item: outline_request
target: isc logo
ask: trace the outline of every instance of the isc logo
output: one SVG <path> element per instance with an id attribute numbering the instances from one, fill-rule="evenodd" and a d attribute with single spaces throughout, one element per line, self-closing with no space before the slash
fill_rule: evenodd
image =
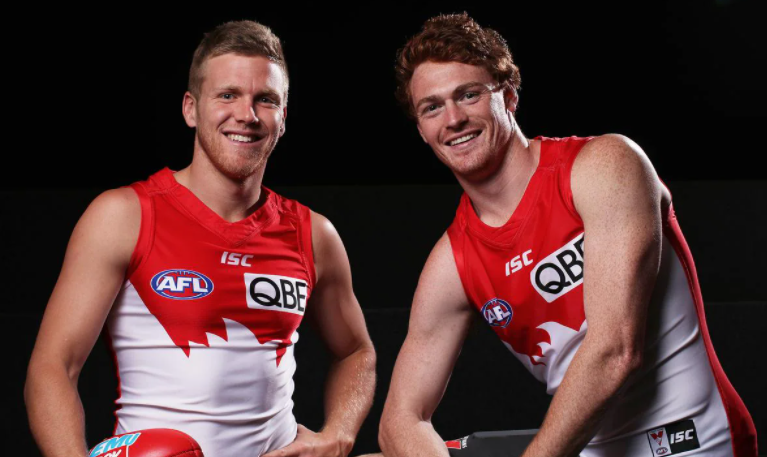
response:
<path id="1" fill-rule="evenodd" d="M 247 307 L 254 309 L 263 309 L 303 315 L 305 310 L 307 295 L 307 283 L 299 279 L 277 275 L 255 274 L 245 273 L 244 278 L 246 289 Z"/>
<path id="2" fill-rule="evenodd" d="M 254 255 L 249 254 L 245 254 L 230 252 L 225 251 L 222 255 L 221 259 L 221 263 L 224 264 L 251 267 L 250 259 L 254 259 Z"/>
<path id="3" fill-rule="evenodd" d="M 213 290 L 213 283 L 208 277 L 200 273 L 189 270 L 175 269 L 177 270 L 166 270 L 156 274 L 151 281 L 151 288 L 158 294 L 164 297 L 177 300 L 186 300 L 197 299 L 209 295 Z"/>
<path id="4" fill-rule="evenodd" d="M 671 445 L 673 444 L 694 439 L 694 430 L 692 429 L 678 432 L 669 436 Z"/>
<path id="5" fill-rule="evenodd" d="M 507 327 L 511 320 L 513 315 L 512 307 L 505 301 L 497 298 L 493 298 L 484 305 L 481 311 L 481 313 L 489 325 L 503 328 Z"/>
<path id="6" fill-rule="evenodd" d="M 539 262 L 531 272 L 531 281 L 533 286 L 544 299 L 550 303 L 579 285 L 583 280 L 583 248 L 584 236 L 582 232 L 580 235 Z"/>
<path id="7" fill-rule="evenodd" d="M 510 261 L 505 264 L 505 271 L 507 277 L 523 268 L 523 266 L 528 266 L 533 263 L 533 259 L 529 257 L 533 250 L 526 250 L 523 254 L 515 256 Z"/>
<path id="8" fill-rule="evenodd" d="M 685 420 L 647 431 L 649 442 L 654 455 L 659 456 L 667 456 L 699 448 L 700 447 L 696 432 L 695 426 L 692 420 Z"/>
<path id="9" fill-rule="evenodd" d="M 121 454 L 122 449 L 115 450 L 118 448 L 125 448 L 127 453 L 127 447 L 135 443 L 141 434 L 142 433 L 134 433 L 108 439 L 95 446 L 89 455 L 89 457 L 105 457 L 109 456 L 113 457 L 117 457 Z"/>

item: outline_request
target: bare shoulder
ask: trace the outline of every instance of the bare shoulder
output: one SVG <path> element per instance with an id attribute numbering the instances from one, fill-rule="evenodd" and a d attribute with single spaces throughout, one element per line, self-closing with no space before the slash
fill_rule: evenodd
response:
<path id="1" fill-rule="evenodd" d="M 437 242 L 431 252 L 427 260 L 423 270 L 424 274 L 428 274 L 444 280 L 460 280 L 455 262 L 450 239 L 446 232 L 444 233 Z"/>
<path id="2" fill-rule="evenodd" d="M 127 188 L 119 188 L 106 191 L 99 195 L 88 207 L 80 219 L 74 231 L 70 245 L 77 245 L 88 244 L 97 249 L 105 249 L 122 258 L 129 258 L 138 239 L 141 221 L 141 209 L 139 200 L 134 190 Z"/>
<path id="3" fill-rule="evenodd" d="M 321 283 L 323 278 L 330 278 L 334 276 L 341 277 L 346 276 L 349 269 L 349 263 L 343 243 L 336 229 L 329 219 L 322 215 L 311 210 L 310 212 L 312 231 L 312 245 L 317 281 Z"/>
<path id="4" fill-rule="evenodd" d="M 601 206 L 607 200 L 615 202 L 625 198 L 629 201 L 645 199 L 649 202 L 659 203 L 662 192 L 661 183 L 649 159 L 642 149 L 632 140 L 622 135 L 608 134 L 593 139 L 585 145 L 575 160 L 571 174 L 572 191 L 576 207 L 579 211 L 586 206 Z"/>
<path id="5" fill-rule="evenodd" d="M 626 172 L 648 167 L 653 169 L 649 159 L 640 146 L 628 137 L 617 134 L 607 134 L 595 138 L 584 145 L 573 165 L 573 172 L 583 172 L 595 169 L 602 172 L 607 171 Z"/>
<path id="6" fill-rule="evenodd" d="M 469 302 L 463 287 L 455 261 L 450 240 L 446 232 L 438 241 L 431 252 L 422 271 L 413 302 L 413 316 L 417 316 L 421 312 L 431 313 L 433 307 L 438 309 L 440 313 L 446 311 L 470 311 Z"/>
<path id="7" fill-rule="evenodd" d="M 124 231 L 130 231 L 133 226 L 140 222 L 141 210 L 139 199 L 134 190 L 129 188 L 119 188 L 106 191 L 96 197 L 86 210 L 82 218 L 90 223 L 111 228 L 119 232 Z"/>
<path id="8" fill-rule="evenodd" d="M 337 231 L 329 219 L 323 215 L 311 210 L 310 210 L 313 240 L 314 243 L 320 243 L 325 242 L 335 237 L 340 237 Z"/>

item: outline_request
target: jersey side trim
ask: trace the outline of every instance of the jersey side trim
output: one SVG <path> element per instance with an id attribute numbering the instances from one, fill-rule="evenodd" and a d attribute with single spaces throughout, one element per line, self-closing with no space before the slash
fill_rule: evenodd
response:
<path id="1" fill-rule="evenodd" d="M 734 457 L 757 457 L 757 445 L 755 425 L 745 405 L 725 374 L 712 345 L 704 313 L 702 295 L 693 258 L 682 233 L 672 205 L 669 209 L 668 221 L 663 231 L 670 232 L 668 237 L 674 250 L 682 263 L 693 298 L 707 355 L 726 413 L 730 429 L 731 440 Z"/>

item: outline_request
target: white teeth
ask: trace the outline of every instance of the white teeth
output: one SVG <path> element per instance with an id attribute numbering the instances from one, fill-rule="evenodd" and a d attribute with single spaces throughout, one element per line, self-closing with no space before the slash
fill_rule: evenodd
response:
<path id="1" fill-rule="evenodd" d="M 448 144 L 452 146 L 463 143 L 477 137 L 479 135 L 474 133 L 472 134 L 466 135 L 450 142 Z"/>
<path id="2" fill-rule="evenodd" d="M 249 143 L 255 141 L 254 137 L 235 134 L 227 134 L 226 136 L 230 139 L 236 141 Z"/>

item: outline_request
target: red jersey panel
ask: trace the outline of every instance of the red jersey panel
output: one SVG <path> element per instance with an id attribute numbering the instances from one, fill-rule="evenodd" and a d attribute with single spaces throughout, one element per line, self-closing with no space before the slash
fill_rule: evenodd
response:
<path id="1" fill-rule="evenodd" d="M 141 203 L 141 230 L 122 290 L 110 314 L 108 328 L 119 371 L 121 395 L 119 401 L 117 433 L 150 428 L 171 428 L 180 430 L 197 439 L 206 455 L 225 456 L 257 455 L 288 444 L 295 437 L 296 425 L 292 412 L 293 374 L 295 370 L 293 347 L 315 280 L 311 241 L 311 222 L 308 208 L 262 187 L 265 203 L 246 219 L 231 224 L 221 218 L 175 180 L 171 171 L 165 168 L 145 181 L 132 185 Z"/>
<path id="2" fill-rule="evenodd" d="M 539 164 L 511 218 L 501 227 L 488 227 L 477 216 L 467 195 L 463 195 L 454 221 L 447 231 L 460 277 L 467 297 L 507 347 L 537 379 L 545 383 L 550 394 L 555 394 L 588 329 L 583 303 L 584 227 L 573 203 L 569 175 L 577 154 L 590 139 L 573 137 L 564 139 L 542 138 Z M 585 456 L 638 455 L 672 455 L 683 451 L 695 455 L 756 456 L 755 432 L 750 416 L 719 366 L 706 330 L 701 297 L 692 260 L 671 208 L 665 217 L 660 270 L 649 306 L 645 358 L 641 372 L 625 386 L 602 422 L 603 426 L 581 454 Z M 657 440 L 665 431 L 689 437 L 685 443 Z"/>

